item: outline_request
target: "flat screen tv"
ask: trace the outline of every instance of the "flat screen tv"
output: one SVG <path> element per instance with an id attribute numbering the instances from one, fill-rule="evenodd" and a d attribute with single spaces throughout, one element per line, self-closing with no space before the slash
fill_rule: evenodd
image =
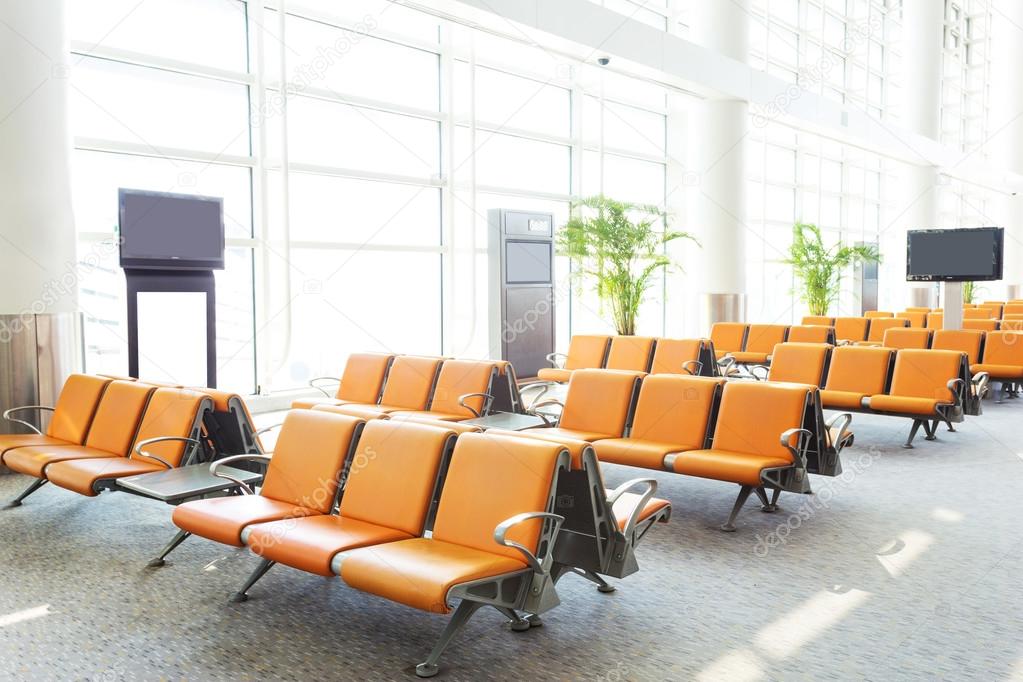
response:
<path id="1" fill-rule="evenodd" d="M 907 233 L 907 281 L 991 281 L 1003 279 L 1004 227 L 982 227 L 944 230 L 912 230 Z"/>
<path id="2" fill-rule="evenodd" d="M 156 192 L 120 188 L 119 195 L 120 263 L 122 268 L 207 270 L 224 268 L 224 239 L 223 202 L 221 198 Z"/>

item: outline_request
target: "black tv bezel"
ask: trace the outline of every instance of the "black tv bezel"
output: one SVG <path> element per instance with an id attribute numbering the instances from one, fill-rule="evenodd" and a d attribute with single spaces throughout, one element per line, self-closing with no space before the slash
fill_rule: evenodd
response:
<path id="1" fill-rule="evenodd" d="M 224 270 L 226 245 L 223 206 L 223 198 L 211 196 L 119 188 L 118 193 L 118 242 L 120 267 L 124 269 L 196 270 Z M 129 196 L 136 196 L 207 201 L 218 203 L 220 210 L 219 226 L 220 234 L 220 258 L 201 259 L 126 257 L 124 251 L 123 225 L 125 218 L 125 199 Z"/>
<path id="2" fill-rule="evenodd" d="M 1004 240 L 1005 228 L 1001 227 L 989 226 L 985 227 L 942 229 L 933 229 L 911 230 L 907 231 L 906 252 L 906 281 L 913 282 L 954 282 L 977 281 L 997 281 L 1003 279 L 1004 269 Z M 992 276 L 951 276 L 917 275 L 910 275 L 911 260 L 910 245 L 911 236 L 915 234 L 977 232 L 982 231 L 993 231 L 995 236 L 995 251 L 992 255 L 995 272 Z"/>

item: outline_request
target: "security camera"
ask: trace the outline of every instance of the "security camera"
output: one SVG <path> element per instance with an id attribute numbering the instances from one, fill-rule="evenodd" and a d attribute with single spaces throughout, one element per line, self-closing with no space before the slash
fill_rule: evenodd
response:
<path id="1" fill-rule="evenodd" d="M 609 56 L 601 56 L 597 58 L 597 63 L 602 66 L 607 66 L 610 62 L 611 61 Z"/>

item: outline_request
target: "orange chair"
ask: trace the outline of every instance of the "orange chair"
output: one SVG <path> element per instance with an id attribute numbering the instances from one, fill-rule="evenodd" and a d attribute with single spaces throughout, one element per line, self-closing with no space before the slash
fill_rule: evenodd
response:
<path id="1" fill-rule="evenodd" d="M 673 339 L 661 338 L 657 341 L 650 370 L 650 374 L 681 374 L 713 376 L 716 366 L 713 346 L 708 339 Z"/>
<path id="2" fill-rule="evenodd" d="M 949 330 L 939 329 L 934 332 L 931 348 L 937 350 L 947 350 L 965 353 L 972 373 L 972 367 L 980 362 L 985 340 L 986 333 L 979 330 Z M 986 393 L 989 376 L 982 372 L 970 377 L 970 392 L 964 408 L 967 415 L 977 416 L 981 414 L 980 402 Z"/>
<path id="3" fill-rule="evenodd" d="M 64 444 L 21 447 L 6 451 L 3 460 L 4 464 L 14 471 L 37 478 L 9 506 L 20 506 L 23 500 L 44 485 L 48 479 L 48 469 L 51 465 L 69 460 L 89 458 L 104 460 L 111 457 L 127 457 L 144 411 L 155 388 L 139 382 L 119 381 L 109 381 L 92 418 L 87 437 L 81 445 Z"/>
<path id="4" fill-rule="evenodd" d="M 884 347 L 898 349 L 926 349 L 930 347 L 932 331 L 927 329 L 917 328 L 890 328 L 885 331 L 882 344 Z"/>
<path id="5" fill-rule="evenodd" d="M 968 308 L 964 308 L 962 312 L 964 320 L 972 320 L 976 319 L 985 320 L 993 319 L 992 308 L 986 307 Z"/>
<path id="6" fill-rule="evenodd" d="M 865 345 L 882 345 L 886 331 L 893 328 L 903 328 L 909 326 L 909 321 L 905 318 L 892 318 L 875 318 L 870 320 L 870 327 L 866 341 L 860 342 Z"/>
<path id="7" fill-rule="evenodd" d="M 867 311 L 863 315 L 864 318 L 869 319 L 890 318 L 895 316 L 893 312 L 875 311 Z"/>
<path id="8" fill-rule="evenodd" d="M 712 326 L 710 338 L 715 350 L 716 359 L 720 359 L 726 356 L 742 351 L 746 342 L 749 326 L 744 323 L 719 322 Z"/>
<path id="9" fill-rule="evenodd" d="M 870 320 L 864 317 L 841 317 L 835 319 L 835 333 L 839 343 L 852 343 L 862 341 L 866 339 Z"/>
<path id="10" fill-rule="evenodd" d="M 834 326 L 836 318 L 824 316 L 804 316 L 801 321 L 801 325 L 806 326 L 820 326 L 829 327 Z"/>
<path id="11" fill-rule="evenodd" d="M 1008 395 L 1014 398 L 1018 396 L 1020 383 L 1023 382 L 1023 333 L 1016 331 L 987 332 L 981 363 L 971 365 L 971 372 L 975 375 L 986 374 L 989 379 L 1001 382 L 1001 389 L 998 402 L 1002 401 Z"/>
<path id="12" fill-rule="evenodd" d="M 920 312 L 927 313 L 932 311 L 932 308 L 928 307 L 907 307 L 905 312 Z"/>
<path id="13" fill-rule="evenodd" d="M 788 342 L 805 343 L 823 343 L 831 345 L 835 345 L 836 341 L 836 335 L 834 326 L 793 326 L 789 328 L 789 333 L 787 338 Z"/>
<path id="14" fill-rule="evenodd" d="M 1006 304 L 1003 310 L 1003 319 L 1007 318 L 1010 316 L 1023 315 L 1023 303 L 1010 302 Z"/>
<path id="15" fill-rule="evenodd" d="M 357 353 L 349 356 L 340 381 L 331 377 L 321 377 L 310 380 L 309 385 L 324 394 L 323 399 L 301 399 L 292 402 L 292 409 L 308 409 L 317 404 L 374 404 L 379 402 L 388 371 L 394 359 L 394 355 L 373 353 Z M 333 397 L 324 389 L 323 384 L 338 383 Z"/>
<path id="16" fill-rule="evenodd" d="M 775 382 L 786 382 L 820 387 L 826 377 L 832 346 L 824 344 L 785 342 L 775 346 L 770 367 L 758 366 L 751 368 L 751 372 L 757 379 Z"/>
<path id="17" fill-rule="evenodd" d="M 43 446 L 80 445 L 85 441 L 101 398 L 111 380 L 107 378 L 72 373 L 65 382 L 54 407 L 32 405 L 12 408 L 3 412 L 3 418 L 31 429 L 33 434 L 0 434 L 0 464 L 7 451 L 24 446 Z M 29 411 L 48 411 L 52 413 L 48 427 L 44 433 L 32 423 L 11 415 Z"/>
<path id="18" fill-rule="evenodd" d="M 885 392 L 888 384 L 890 370 L 894 354 L 891 349 L 879 347 L 859 346 L 844 346 L 833 349 L 824 390 L 821 391 L 821 401 L 825 409 L 861 411 L 865 399 L 872 395 Z"/>
<path id="19" fill-rule="evenodd" d="M 47 465 L 45 469 L 46 478 L 55 485 L 88 497 L 97 496 L 101 491 L 116 489 L 116 479 L 124 477 L 167 470 L 190 463 L 203 450 L 202 431 L 206 413 L 213 409 L 213 400 L 206 394 L 185 389 L 157 388 L 149 400 L 127 456 L 121 455 L 102 457 L 91 456 L 55 462 Z"/>
<path id="20" fill-rule="evenodd" d="M 787 339 L 789 326 L 784 325 L 751 324 L 742 351 L 731 354 L 737 364 L 765 364 L 771 361 L 771 354 L 777 344 L 782 343 Z"/>
<path id="21" fill-rule="evenodd" d="M 926 328 L 933 329 L 943 329 L 943 312 L 939 311 L 933 311 L 927 315 Z"/>
<path id="22" fill-rule="evenodd" d="M 212 474 L 230 478 L 218 471 L 220 466 L 243 461 L 260 461 L 268 463 L 267 472 L 258 495 L 245 485 L 241 486 L 242 495 L 213 498 L 187 502 L 173 509 L 172 520 L 184 534 L 181 540 L 195 534 L 225 545 L 244 546 L 243 531 L 252 524 L 330 513 L 335 503 L 345 463 L 349 460 L 364 424 L 363 419 L 316 410 L 293 410 L 286 415 L 272 456 L 245 454 L 220 459 L 211 469 Z"/>
<path id="23" fill-rule="evenodd" d="M 347 403 L 337 406 L 339 412 L 359 417 L 364 419 L 381 413 L 427 411 L 438 373 L 443 362 L 441 358 L 432 357 L 404 356 L 394 358 L 379 403 Z"/>
<path id="24" fill-rule="evenodd" d="M 567 354 L 552 353 L 547 358 L 552 364 L 552 368 L 542 368 L 537 373 L 537 378 L 544 381 L 563 383 L 569 381 L 574 370 L 579 369 L 602 368 L 609 348 L 610 337 L 603 335 L 573 335 L 571 339 Z M 556 363 L 559 357 L 563 363 L 560 367 Z"/>
<path id="25" fill-rule="evenodd" d="M 361 591 L 431 613 L 451 613 L 453 601 L 459 604 L 427 659 L 416 667 L 417 676 L 429 677 L 438 673 L 438 661 L 448 644 L 477 610 L 490 604 L 511 619 L 515 629 L 529 629 L 529 621 L 518 616 L 517 610 L 538 615 L 558 604 L 551 577 L 552 555 L 564 517 L 553 513 L 559 474 L 569 469 L 569 452 L 558 443 L 500 435 L 470 433 L 458 437 L 443 488 L 431 537 L 414 538 L 342 552 L 333 559 L 336 571 L 346 584 Z"/>
<path id="26" fill-rule="evenodd" d="M 890 388 L 887 392 L 872 395 L 865 404 L 871 411 L 910 418 L 914 421 L 909 436 L 903 447 L 911 448 L 913 439 L 921 426 L 926 430 L 926 440 L 935 440 L 938 420 L 946 422 L 952 431 L 952 421 L 962 421 L 963 398 L 966 387 L 962 378 L 966 357 L 964 353 L 940 350 L 919 350 L 909 349 L 897 351 L 893 376 Z"/>
<path id="27" fill-rule="evenodd" d="M 576 370 L 572 375 L 564 403 L 553 399 L 542 401 L 533 406 L 534 411 L 547 406 L 558 405 L 562 407 L 557 427 L 544 429 L 544 434 L 591 442 L 603 439 L 621 437 L 624 433 L 641 377 L 641 373 L 605 370 Z"/>
<path id="28" fill-rule="evenodd" d="M 607 359 L 604 368 L 609 369 L 645 372 L 649 371 L 655 344 L 655 339 L 651 337 L 625 336 L 615 336 L 611 338 Z"/>
<path id="29" fill-rule="evenodd" d="M 999 327 L 999 320 L 986 318 L 984 319 L 964 319 L 962 323 L 962 329 L 980 330 L 988 332 L 998 331 Z"/>
<path id="30" fill-rule="evenodd" d="M 497 371 L 494 361 L 445 360 L 441 367 L 428 410 L 395 411 L 389 413 L 392 418 L 421 417 L 444 421 L 457 421 L 481 417 L 490 413 L 493 399 L 491 392 Z"/>
<path id="31" fill-rule="evenodd" d="M 909 309 L 898 315 L 909 320 L 909 327 L 914 328 L 925 328 L 927 316 L 930 311 L 913 310 Z"/>

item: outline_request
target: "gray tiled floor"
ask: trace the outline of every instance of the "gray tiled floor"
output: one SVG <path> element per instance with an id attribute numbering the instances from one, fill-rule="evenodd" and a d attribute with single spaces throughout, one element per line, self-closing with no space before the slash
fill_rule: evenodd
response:
<path id="1" fill-rule="evenodd" d="M 1023 515 L 1023 447 L 1019 439 L 1023 400 L 986 407 L 986 414 L 909 451 L 899 448 L 909 423 L 876 417 L 854 417 L 858 445 L 845 453 L 846 477 L 814 480 L 816 497 L 782 496 L 783 512 L 765 516 L 750 502 L 734 535 L 717 531 L 736 493 L 732 486 L 659 474 L 660 494 L 674 501 L 674 520 L 650 533 L 640 552 L 641 571 L 620 582 L 618 592 L 605 596 L 571 575 L 559 587 L 563 605 L 546 616 L 546 626 L 521 635 L 505 630 L 496 611 L 481 611 L 445 657 L 445 679 L 828 680 L 1023 679 L 1023 538 L 1018 521 Z M 138 679 L 409 679 L 445 620 L 354 592 L 338 582 L 278 567 L 255 587 L 250 602 L 237 606 L 225 600 L 255 564 L 249 554 L 192 538 L 160 570 L 145 569 L 145 562 L 173 533 L 168 507 L 118 493 L 90 500 L 58 489 L 43 489 L 22 508 L 0 512 L 0 678 L 121 680 Z M 10 497 L 28 481 L 19 475 L 0 477 L 0 499 Z M 648 473 L 608 466 L 609 484 Z"/>

